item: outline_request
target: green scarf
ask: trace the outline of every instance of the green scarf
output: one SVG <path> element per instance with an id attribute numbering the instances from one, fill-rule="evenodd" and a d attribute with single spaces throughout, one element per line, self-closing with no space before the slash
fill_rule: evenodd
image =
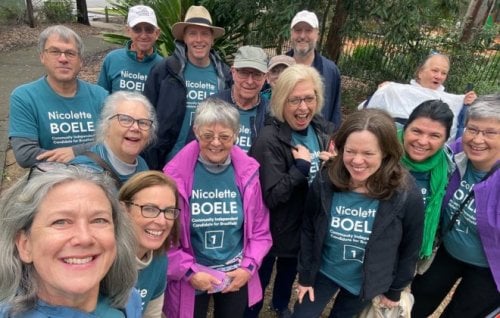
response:
<path id="1" fill-rule="evenodd" d="M 405 151 L 401 160 L 404 166 L 406 166 L 410 171 L 421 172 L 430 172 L 430 185 L 431 195 L 425 208 L 424 229 L 422 244 L 419 257 L 424 258 L 428 257 L 432 254 L 433 246 L 439 222 L 442 203 L 445 193 L 445 189 L 448 182 L 448 163 L 447 156 L 444 149 L 442 148 L 433 155 L 422 162 L 414 162 Z M 403 131 L 398 129 L 398 137 L 403 144 Z"/>

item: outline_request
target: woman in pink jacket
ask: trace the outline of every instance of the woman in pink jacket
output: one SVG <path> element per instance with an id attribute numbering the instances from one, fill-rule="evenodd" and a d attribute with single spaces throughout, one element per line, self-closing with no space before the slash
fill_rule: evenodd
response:
<path id="1" fill-rule="evenodd" d="M 196 140 L 185 146 L 164 168 L 164 173 L 172 177 L 178 184 L 181 213 L 180 217 L 181 231 L 180 244 L 170 249 L 168 255 L 169 263 L 164 311 L 168 317 L 206 317 L 210 298 L 214 299 L 214 317 L 242 317 L 246 306 L 254 304 L 262 299 L 262 292 L 257 270 L 272 244 L 269 228 L 269 213 L 263 202 L 258 172 L 259 164 L 234 145 L 239 129 L 239 113 L 234 107 L 218 99 L 208 99 L 198 105 L 193 126 Z"/>

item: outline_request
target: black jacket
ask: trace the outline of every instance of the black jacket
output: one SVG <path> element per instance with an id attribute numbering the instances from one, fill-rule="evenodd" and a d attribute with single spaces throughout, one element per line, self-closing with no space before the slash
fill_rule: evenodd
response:
<path id="1" fill-rule="evenodd" d="M 300 229 L 308 187 L 307 177 L 296 167 L 292 152 L 292 130 L 288 124 L 279 121 L 274 118 L 269 118 L 267 124 L 261 131 L 249 152 L 260 164 L 259 172 L 264 200 L 270 211 L 270 225 L 273 241 L 273 245 L 270 251 L 270 255 L 285 257 L 297 257 L 300 244 Z M 321 151 L 326 150 L 330 139 L 330 135 L 333 131 L 333 125 L 320 116 L 315 116 L 311 123 L 317 134 Z"/>
<path id="2" fill-rule="evenodd" d="M 398 190 L 389 200 L 380 200 L 369 240 L 366 247 L 363 265 L 363 279 L 360 298 L 368 300 L 382 293 L 390 299 L 395 301 L 399 300 L 401 292 L 413 279 L 419 254 L 423 231 L 424 209 L 422 199 L 412 178 L 409 177 L 411 182 L 408 190 Z M 328 231 L 329 215 L 333 197 L 337 191 L 327 175 L 327 169 L 322 169 L 321 173 L 311 185 L 306 202 L 307 207 L 302 226 L 301 241 L 301 247 L 298 264 L 299 282 L 302 286 L 314 286 L 315 279 L 321 265 L 323 243 Z"/>
<path id="3" fill-rule="evenodd" d="M 166 158 L 175 144 L 179 135 L 185 115 L 187 99 L 186 97 L 187 91 L 183 74 L 185 66 L 187 62 L 186 47 L 183 42 L 176 41 L 176 48 L 173 55 L 156 64 L 149 74 L 145 85 L 144 94 L 155 108 L 158 120 L 158 129 L 156 142 L 144 151 L 142 155 L 151 169 L 158 170 L 162 170 L 166 162 Z M 217 74 L 219 91 L 229 88 L 232 81 L 230 73 L 230 69 L 213 50 L 210 53 L 210 60 L 215 66 Z"/>

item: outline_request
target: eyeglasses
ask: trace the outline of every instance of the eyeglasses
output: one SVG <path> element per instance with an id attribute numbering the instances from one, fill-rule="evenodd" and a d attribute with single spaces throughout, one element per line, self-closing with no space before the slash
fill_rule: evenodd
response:
<path id="1" fill-rule="evenodd" d="M 134 33 L 139 34 L 143 33 L 143 32 L 147 34 L 152 34 L 154 33 L 156 29 L 155 27 L 150 25 L 142 26 L 137 25 L 131 28 Z"/>
<path id="2" fill-rule="evenodd" d="M 124 114 L 116 114 L 108 118 L 110 120 L 117 118 L 119 123 L 122 127 L 129 128 L 135 123 L 137 122 L 138 127 L 142 130 L 148 131 L 147 130 L 151 129 L 152 125 L 153 125 L 153 121 L 149 119 L 136 119 L 128 115 Z"/>
<path id="3" fill-rule="evenodd" d="M 204 133 L 199 135 L 200 140 L 201 140 L 208 143 L 213 141 L 217 138 L 219 142 L 224 143 L 232 142 L 234 135 L 235 134 L 231 135 L 223 134 L 217 136 L 213 134 L 209 133 Z"/>
<path id="4" fill-rule="evenodd" d="M 500 136 L 500 131 L 490 130 L 481 130 L 476 128 L 466 127 L 464 132 L 472 136 L 478 136 L 481 132 L 485 139 L 495 139 L 499 134 Z"/>
<path id="5" fill-rule="evenodd" d="M 303 98 L 291 98 L 287 100 L 290 105 L 295 106 L 295 107 L 300 105 L 303 101 L 308 106 L 310 106 L 315 102 L 316 98 L 316 96 L 312 95 L 311 96 L 307 96 Z"/>
<path id="6" fill-rule="evenodd" d="M 53 48 L 49 48 L 51 49 L 44 49 L 45 54 L 46 53 L 50 56 L 54 58 L 59 58 L 63 53 L 65 57 L 70 60 L 77 58 L 79 56 L 79 52 L 72 50 L 61 51 L 61 50 Z"/>
<path id="7" fill-rule="evenodd" d="M 170 220 L 174 220 L 178 217 L 180 213 L 180 209 L 176 208 L 168 207 L 164 209 L 161 209 L 155 206 L 151 205 L 140 205 L 130 201 L 125 203 L 127 203 L 127 204 L 139 207 L 141 212 L 141 215 L 146 218 L 155 218 L 161 213 L 165 214 L 164 215 L 165 219 Z"/>
<path id="8" fill-rule="evenodd" d="M 258 71 L 250 71 L 242 69 L 236 69 L 236 73 L 238 74 L 238 77 L 245 80 L 250 78 L 251 75 L 253 79 L 257 81 L 263 80 L 266 74 Z"/>

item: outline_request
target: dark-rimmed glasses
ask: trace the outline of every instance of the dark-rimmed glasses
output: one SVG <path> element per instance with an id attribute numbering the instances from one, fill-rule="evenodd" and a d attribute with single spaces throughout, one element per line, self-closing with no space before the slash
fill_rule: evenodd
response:
<path id="1" fill-rule="evenodd" d="M 54 58 L 59 58 L 63 53 L 65 57 L 70 60 L 77 58 L 79 55 L 79 53 L 77 51 L 71 50 L 62 51 L 58 49 L 52 48 L 48 49 L 44 49 L 44 52 L 48 54 L 50 56 Z"/>
<path id="2" fill-rule="evenodd" d="M 155 206 L 151 205 L 140 205 L 135 203 L 131 201 L 129 201 L 125 204 L 136 206 L 140 208 L 141 214 L 144 218 L 155 218 L 161 213 L 165 214 L 164 215 L 165 219 L 170 220 L 174 220 L 178 217 L 180 213 L 180 209 L 171 207 L 168 207 L 164 209 L 161 209 Z"/>
<path id="3" fill-rule="evenodd" d="M 118 122 L 121 126 L 125 128 L 129 128 L 135 123 L 137 123 L 138 127 L 142 130 L 148 131 L 147 130 L 151 129 L 153 122 L 152 120 L 143 118 L 141 119 L 136 119 L 128 115 L 124 114 L 116 114 L 108 118 L 110 120 L 117 118 Z"/>

